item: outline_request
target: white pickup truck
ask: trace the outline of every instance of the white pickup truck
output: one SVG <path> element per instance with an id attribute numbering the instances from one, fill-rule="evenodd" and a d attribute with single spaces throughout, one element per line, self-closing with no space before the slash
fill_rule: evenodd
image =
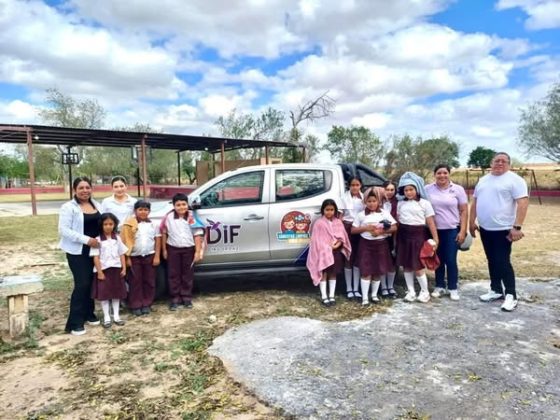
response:
<path id="1" fill-rule="evenodd" d="M 224 173 L 200 186 L 189 195 L 189 205 L 193 212 L 195 222 L 206 230 L 206 249 L 203 261 L 196 265 L 196 277 L 211 275 L 216 276 L 268 272 L 275 273 L 305 269 L 311 224 L 320 216 L 321 203 L 327 198 L 338 199 L 342 196 L 351 177 L 358 176 L 365 187 L 382 185 L 385 178 L 362 164 L 307 164 L 281 164 L 246 167 Z M 168 203 L 165 208 L 153 209 L 151 217 L 157 220 L 173 207 Z"/>

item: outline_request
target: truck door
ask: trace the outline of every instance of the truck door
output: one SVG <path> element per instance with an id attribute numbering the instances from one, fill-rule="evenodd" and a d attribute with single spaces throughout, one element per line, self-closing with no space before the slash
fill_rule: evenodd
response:
<path id="1" fill-rule="evenodd" d="M 310 227 L 313 221 L 320 217 L 320 208 L 323 201 L 327 198 L 338 198 L 332 196 L 331 188 L 333 180 L 333 174 L 331 170 L 325 169 L 275 169 L 271 176 L 275 176 L 272 184 L 270 212 L 269 233 L 270 241 L 271 263 L 285 264 L 287 261 L 296 264 L 302 264 L 304 255 L 310 240 Z"/>
<path id="2" fill-rule="evenodd" d="M 264 170 L 256 170 L 248 172 L 235 173 L 211 186 L 200 193 L 200 200 L 201 208 L 196 211 L 197 222 L 205 225 L 207 246 L 203 262 L 199 265 L 202 270 L 206 264 L 212 264 L 215 268 L 217 264 L 224 264 L 225 270 L 228 266 L 262 262 L 268 260 L 270 256 L 268 245 L 268 190 L 263 187 L 269 183 L 265 179 L 268 173 Z"/>

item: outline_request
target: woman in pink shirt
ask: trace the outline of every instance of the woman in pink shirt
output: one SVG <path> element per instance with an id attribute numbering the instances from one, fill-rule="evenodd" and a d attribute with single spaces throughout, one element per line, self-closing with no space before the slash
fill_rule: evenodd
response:
<path id="1" fill-rule="evenodd" d="M 450 181 L 450 166 L 441 164 L 434 168 L 435 182 L 426 186 L 426 190 L 435 213 L 435 223 L 438 231 L 439 243 L 437 251 L 441 264 L 435 271 L 436 283 L 432 296 L 438 298 L 446 294 L 445 275 L 447 271 L 447 289 L 452 300 L 459 300 L 458 285 L 458 274 L 457 255 L 458 247 L 465 239 L 468 219 L 467 198 L 465 191 L 460 185 L 455 184 Z"/>

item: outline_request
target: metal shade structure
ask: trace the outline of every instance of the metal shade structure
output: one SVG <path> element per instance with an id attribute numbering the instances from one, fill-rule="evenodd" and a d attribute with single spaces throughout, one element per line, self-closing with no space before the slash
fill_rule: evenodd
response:
<path id="1" fill-rule="evenodd" d="M 269 147 L 302 147 L 287 142 L 241 139 L 233 139 L 202 136 L 161 133 L 151 133 L 114 130 L 72 128 L 36 125 L 0 124 L 0 143 L 26 143 L 28 147 L 28 157 L 32 205 L 32 214 L 36 216 L 35 177 L 33 163 L 33 144 L 52 145 L 60 145 L 72 147 L 79 146 L 126 147 L 139 147 L 139 164 L 142 169 L 143 195 L 146 196 L 147 167 L 146 148 L 172 150 L 177 152 L 188 151 L 206 151 L 212 154 L 220 153 L 221 157 L 222 170 L 225 170 L 225 151 L 248 148 L 264 148 L 266 161 L 268 162 Z"/>

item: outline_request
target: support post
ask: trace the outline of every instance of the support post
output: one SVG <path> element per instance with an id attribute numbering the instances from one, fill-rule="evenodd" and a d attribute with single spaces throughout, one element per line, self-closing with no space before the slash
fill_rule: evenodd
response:
<path id="1" fill-rule="evenodd" d="M 532 179 L 534 183 L 535 187 L 535 190 L 537 191 L 538 201 L 539 199 L 539 204 L 542 205 L 542 201 L 539 188 L 538 185 L 534 169 L 531 169 Z"/>
<path id="2" fill-rule="evenodd" d="M 268 164 L 270 163 L 269 158 L 269 147 L 267 146 L 265 146 L 265 163 Z"/>
<path id="3" fill-rule="evenodd" d="M 467 168 L 466 173 L 466 185 L 467 199 L 470 200 L 469 179 L 469 171 Z"/>
<path id="4" fill-rule="evenodd" d="M 146 148 L 146 142 L 147 136 L 146 134 L 142 137 L 141 142 L 141 150 L 142 172 L 142 176 L 143 180 L 142 185 L 142 195 L 144 200 L 146 200 L 147 192 L 146 193 L 147 173 L 147 169 Z"/>
<path id="5" fill-rule="evenodd" d="M 22 334 L 28 326 L 29 321 L 28 310 L 28 295 L 22 294 L 20 295 L 8 296 L 8 308 L 9 326 L 10 336 L 13 338 Z"/>
<path id="6" fill-rule="evenodd" d="M 223 174 L 225 171 L 225 143 L 223 140 L 221 143 L 220 156 L 221 154 L 221 173 Z"/>
<path id="7" fill-rule="evenodd" d="M 32 129 L 27 127 L 26 131 L 28 151 L 28 161 L 30 184 L 31 201 L 32 211 L 32 215 L 35 216 L 37 215 L 37 207 L 35 189 L 35 182 L 34 163 L 33 158 L 32 135 Z"/>
<path id="8" fill-rule="evenodd" d="M 180 151 L 177 151 L 177 174 L 178 186 L 181 186 L 181 158 Z"/>
<path id="9" fill-rule="evenodd" d="M 68 163 L 69 183 L 69 197 L 71 201 L 73 197 L 72 186 L 72 181 L 73 183 L 72 176 L 72 165 L 69 159 Z M 67 146 L 67 154 L 69 155 L 71 152 L 71 146 Z"/>

